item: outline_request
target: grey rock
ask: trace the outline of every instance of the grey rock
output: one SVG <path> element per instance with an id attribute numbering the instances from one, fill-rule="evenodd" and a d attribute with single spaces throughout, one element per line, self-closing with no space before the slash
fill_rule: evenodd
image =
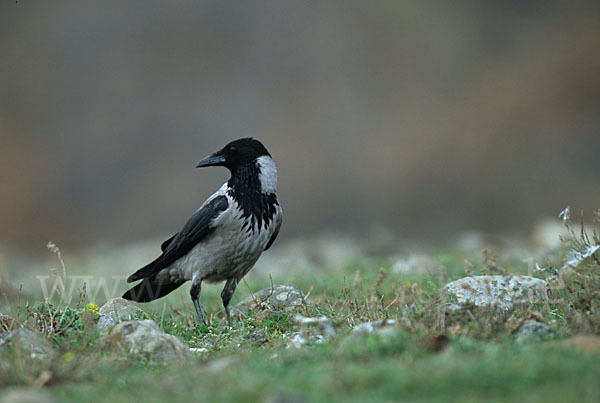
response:
<path id="1" fill-rule="evenodd" d="M 42 389 L 24 388 L 12 388 L 5 391 L 4 395 L 0 401 L 0 403 L 53 403 L 57 401 L 51 393 L 47 390 Z"/>
<path id="2" fill-rule="evenodd" d="M 506 276 L 496 275 L 494 276 L 480 276 L 466 277 L 449 283 L 445 286 L 445 290 L 449 298 L 454 300 L 453 303 L 448 305 L 446 309 L 458 309 L 465 306 L 474 306 L 480 308 L 486 307 L 504 310 L 508 310 L 514 306 L 543 301 L 547 300 L 547 284 L 544 280 L 526 276 Z"/>
<path id="3" fill-rule="evenodd" d="M 303 306 L 305 302 L 305 296 L 299 288 L 292 285 L 278 285 L 273 288 L 269 287 L 261 290 L 246 298 L 235 306 L 235 310 L 240 313 L 246 314 L 249 309 L 291 312 L 297 308 Z"/>
<path id="4" fill-rule="evenodd" d="M 352 331 L 351 335 L 360 335 L 370 333 L 378 334 L 383 335 L 390 335 L 398 331 L 398 322 L 393 319 L 387 319 L 386 321 L 382 322 L 383 321 L 366 322 L 359 325 L 355 327 Z"/>
<path id="5" fill-rule="evenodd" d="M 462 311 L 465 307 L 462 305 L 455 303 L 448 303 L 443 305 L 443 309 L 447 312 L 449 313 L 462 312 Z"/>
<path id="6" fill-rule="evenodd" d="M 524 322 L 515 334 L 517 342 L 521 343 L 527 341 L 538 341 L 550 336 L 555 332 L 551 327 L 544 323 L 533 320 L 529 320 Z"/>
<path id="7" fill-rule="evenodd" d="M 285 334 L 288 341 L 286 348 L 290 348 L 299 349 L 307 345 L 320 344 L 330 341 L 332 337 L 330 337 L 325 334 L 316 333 L 296 332 Z"/>
<path id="8" fill-rule="evenodd" d="M 54 348 L 50 341 L 40 334 L 31 330 L 25 328 L 21 328 L 8 332 L 0 333 L 0 352 L 15 348 L 16 344 L 24 351 L 28 353 L 35 358 L 42 358 L 56 354 Z"/>
<path id="9" fill-rule="evenodd" d="M 392 340 L 400 335 L 400 329 L 399 322 L 394 319 L 388 319 L 384 321 L 376 321 L 366 322 L 358 325 L 352 329 L 351 333 L 341 340 L 338 346 L 338 350 L 344 353 L 356 351 L 356 350 L 363 351 L 365 347 L 364 339 L 373 337 L 379 340 Z"/>
<path id="10" fill-rule="evenodd" d="M 301 348 L 308 343 L 308 341 L 300 332 L 297 332 L 286 335 L 288 336 L 288 343 L 287 348 L 292 348 L 299 349 Z"/>
<path id="11" fill-rule="evenodd" d="M 99 317 L 97 325 L 97 330 L 106 330 L 122 322 L 143 318 L 146 314 L 142 310 L 128 300 L 119 297 L 108 300 L 99 310 Z"/>
<path id="12" fill-rule="evenodd" d="M 287 334 L 288 340 L 288 348 L 294 348 L 298 349 L 307 344 L 319 344 L 330 340 L 337 335 L 330 319 L 326 316 L 316 317 L 305 317 L 301 315 L 296 315 L 294 319 L 299 328 L 299 331 Z"/>
<path id="13" fill-rule="evenodd" d="M 104 346 L 115 351 L 120 351 L 124 350 L 133 355 L 140 355 L 154 358 L 161 361 L 171 361 L 186 358 L 190 356 L 190 352 L 187 346 L 180 341 L 177 337 L 162 332 L 154 321 L 150 320 L 140 320 L 136 321 L 128 321 L 120 323 L 113 328 L 111 332 L 103 341 Z"/>
<path id="14" fill-rule="evenodd" d="M 296 315 L 294 319 L 301 329 L 305 329 L 308 330 L 312 328 L 318 329 L 322 335 L 328 338 L 335 336 L 336 333 L 331 321 L 328 317 L 324 316 L 318 317 L 305 317 L 301 315 Z"/>

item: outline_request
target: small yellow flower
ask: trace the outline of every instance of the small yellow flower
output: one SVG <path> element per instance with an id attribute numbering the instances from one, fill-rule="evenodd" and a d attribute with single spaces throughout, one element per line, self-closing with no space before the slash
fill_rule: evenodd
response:
<path id="1" fill-rule="evenodd" d="M 92 303 L 87 304 L 85 308 L 84 309 L 85 312 L 88 312 L 94 314 L 98 314 L 100 309 L 98 305 L 97 304 L 92 302 Z"/>
<path id="2" fill-rule="evenodd" d="M 65 362 L 69 362 L 73 360 L 75 356 L 74 355 L 73 353 L 69 352 L 68 352 L 64 354 L 63 355 L 62 357 Z"/>

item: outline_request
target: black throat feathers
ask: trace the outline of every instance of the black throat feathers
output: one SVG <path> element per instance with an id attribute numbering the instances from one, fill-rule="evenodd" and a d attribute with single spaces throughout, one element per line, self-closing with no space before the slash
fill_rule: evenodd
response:
<path id="1" fill-rule="evenodd" d="M 228 182 L 229 194 L 238 204 L 242 210 L 243 218 L 246 220 L 244 225 L 248 231 L 260 231 L 262 227 L 266 228 L 271 222 L 276 210 L 276 206 L 279 204 L 276 193 L 268 193 L 266 194 L 261 192 L 261 184 L 259 176 L 259 168 L 254 164 L 248 164 L 238 167 L 232 171 L 232 176 Z"/>

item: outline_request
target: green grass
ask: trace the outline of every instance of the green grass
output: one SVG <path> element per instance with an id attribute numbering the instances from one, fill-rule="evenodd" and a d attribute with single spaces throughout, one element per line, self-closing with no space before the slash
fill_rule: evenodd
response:
<path id="1" fill-rule="evenodd" d="M 596 401 L 600 396 L 600 354 L 590 354 L 571 350 L 555 345 L 532 345 L 522 346 L 509 342 L 497 345 L 458 339 L 452 340 L 449 348 L 441 353 L 429 352 L 414 335 L 402 333 L 391 340 L 378 340 L 374 335 L 352 341 L 351 345 L 340 346 L 330 345 L 313 347 L 307 351 L 280 351 L 274 359 L 272 351 L 239 352 L 229 356 L 232 361 L 223 369 L 215 369 L 200 358 L 183 365 L 160 366 L 139 363 L 127 369 L 113 373 L 107 370 L 97 375 L 98 380 L 92 383 L 54 386 L 53 390 L 61 401 L 79 401 L 94 395 L 94 400 L 106 402 L 136 400 L 148 402 L 197 400 L 206 401 L 260 401 L 278 394 L 298 395 L 310 401 L 482 401 L 513 401 L 517 400 L 538 401 Z"/>
<path id="2" fill-rule="evenodd" d="M 445 283 L 464 276 L 466 271 L 476 274 L 493 274 L 497 271 L 525 274 L 526 267 L 521 260 L 498 268 L 493 258 L 468 257 L 473 264 L 465 269 L 465 256 L 450 249 L 431 258 L 444 268 L 430 275 L 401 275 L 393 273 L 391 261 L 367 259 L 351 261 L 323 272 L 275 276 L 274 284 L 293 284 L 310 293 L 311 304 L 298 309 L 303 316 L 328 316 L 338 335 L 322 344 L 311 342 L 301 349 L 288 348 L 290 333 L 298 330 L 294 318 L 295 313 L 251 311 L 246 316 L 234 318 L 234 329 L 225 328 L 218 287 L 210 286 L 203 288 L 201 302 L 210 326 L 197 326 L 195 314 L 186 290 L 180 290 L 163 300 L 139 306 L 166 332 L 174 335 L 191 347 L 203 347 L 207 351 L 194 354 L 191 360 L 165 364 L 148 357 L 128 357 L 125 353 L 102 351 L 99 336 L 92 328 L 95 318 L 93 309 L 85 308 L 87 300 L 69 307 L 49 306 L 24 300 L 18 319 L 24 326 L 44 332 L 56 343 L 58 355 L 40 362 L 13 351 L 0 359 L 0 387 L 44 385 L 62 402 L 95 400 L 99 402 L 142 401 L 277 401 L 418 401 L 498 401 L 502 402 L 525 401 L 600 401 L 600 349 L 585 352 L 565 344 L 562 340 L 576 333 L 600 334 L 600 266 L 594 255 L 563 279 L 563 286 L 552 291 L 550 302 L 516 309 L 506 313 L 472 312 L 471 316 L 442 318 L 438 307 L 441 301 L 440 290 Z M 532 317 L 552 323 L 557 332 L 544 342 L 515 343 L 513 332 L 523 320 Z M 389 318 L 398 319 L 399 330 L 392 334 L 351 334 L 352 327 L 367 321 L 382 321 Z M 247 282 L 241 284 L 232 303 L 238 302 L 253 290 L 271 286 L 270 279 L 250 276 Z M 446 348 L 433 342 L 441 336 L 448 340 Z"/>

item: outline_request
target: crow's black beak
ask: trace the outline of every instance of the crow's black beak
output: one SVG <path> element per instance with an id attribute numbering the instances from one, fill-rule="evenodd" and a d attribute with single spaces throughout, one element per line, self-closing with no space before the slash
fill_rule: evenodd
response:
<path id="1" fill-rule="evenodd" d="M 196 168 L 212 166 L 218 166 L 223 165 L 226 161 L 225 157 L 221 155 L 212 154 L 212 155 L 206 157 L 201 160 L 197 163 Z"/>

